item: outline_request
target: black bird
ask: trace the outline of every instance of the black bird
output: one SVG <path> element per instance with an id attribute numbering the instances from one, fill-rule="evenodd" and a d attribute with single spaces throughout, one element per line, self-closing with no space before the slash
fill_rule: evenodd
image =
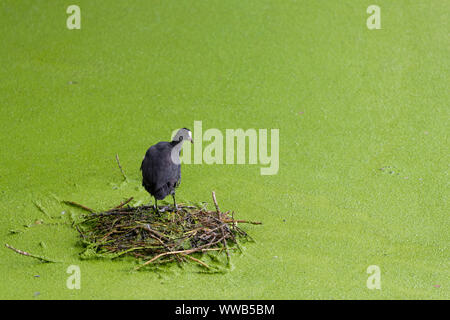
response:
<path id="1" fill-rule="evenodd" d="M 171 194 L 173 198 L 175 210 L 177 206 L 175 198 L 175 189 L 179 186 L 181 177 L 180 154 L 183 143 L 185 140 L 192 142 L 192 135 L 189 129 L 183 128 L 178 131 L 171 142 L 160 142 L 150 147 L 147 151 L 142 162 L 141 167 L 142 175 L 143 179 L 142 184 L 147 191 L 155 198 L 155 208 L 158 212 L 157 200 L 163 200 L 167 195 Z"/>

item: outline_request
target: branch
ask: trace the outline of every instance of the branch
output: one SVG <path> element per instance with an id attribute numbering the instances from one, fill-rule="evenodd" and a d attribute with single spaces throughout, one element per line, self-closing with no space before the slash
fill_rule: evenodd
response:
<path id="1" fill-rule="evenodd" d="M 216 208 L 216 209 L 218 215 L 220 214 L 220 210 L 217 202 L 215 193 L 216 192 L 212 191 L 212 196 L 214 204 Z"/>
<path id="2" fill-rule="evenodd" d="M 13 247 L 8 244 L 5 244 L 5 248 L 6 247 L 12 250 L 17 253 L 22 255 L 27 256 L 38 259 L 39 260 L 46 263 L 58 263 L 58 261 L 52 260 L 45 257 L 36 255 L 20 250 Z"/>
<path id="3" fill-rule="evenodd" d="M 82 209 L 92 213 L 96 212 L 94 210 L 82 205 L 75 202 L 71 201 L 64 200 L 63 203 L 77 207 L 82 208 Z"/>
<path id="4" fill-rule="evenodd" d="M 128 179 L 122 168 L 122 166 L 121 166 L 118 154 L 116 154 L 116 160 L 119 168 L 121 172 L 124 179 L 124 181 L 128 181 Z"/>

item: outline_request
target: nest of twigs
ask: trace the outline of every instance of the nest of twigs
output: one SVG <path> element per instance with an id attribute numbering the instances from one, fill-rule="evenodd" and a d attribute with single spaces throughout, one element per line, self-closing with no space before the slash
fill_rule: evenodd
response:
<path id="1" fill-rule="evenodd" d="M 136 270 L 146 266 L 174 262 L 181 263 L 189 261 L 196 263 L 208 269 L 212 269 L 207 263 L 201 260 L 201 253 L 214 251 L 218 254 L 224 253 L 229 264 L 230 258 L 229 250 L 240 249 L 238 239 L 250 239 L 249 235 L 237 225 L 244 223 L 259 224 L 261 223 L 235 219 L 233 211 L 221 212 L 218 205 L 213 191 L 213 199 L 216 210 L 207 210 L 205 206 L 194 206 L 179 204 L 177 209 L 172 206 L 159 206 L 159 213 L 151 206 L 140 206 L 136 207 L 126 206 L 126 202 L 110 210 L 99 213 L 92 213 L 84 217 L 82 221 L 76 225 L 86 249 L 82 254 L 82 258 L 96 258 L 100 257 L 113 258 L 125 255 L 132 256 L 142 261 Z"/>

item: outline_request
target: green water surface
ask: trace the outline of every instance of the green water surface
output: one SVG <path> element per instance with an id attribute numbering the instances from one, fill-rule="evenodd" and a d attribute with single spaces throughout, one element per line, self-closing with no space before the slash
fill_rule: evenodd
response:
<path id="1" fill-rule="evenodd" d="M 381 10 L 381 30 L 368 30 L 366 9 L 373 2 L 360 0 L 288 1 L 249 1 L 227 0 L 75 1 L 81 7 L 81 30 L 66 29 L 67 8 L 73 1 L 0 0 L 0 135 L 1 143 L 0 166 L 0 274 L 0 299 L 373 299 L 449 299 L 450 293 L 448 178 L 449 76 L 449 1 L 377 0 Z M 244 225 L 256 242 L 244 244 L 244 253 L 232 255 L 232 267 L 222 274 L 206 274 L 195 265 L 150 271 L 132 271 L 137 264 L 132 259 L 102 260 L 81 260 L 77 232 L 67 224 L 83 212 L 60 202 L 64 200 L 76 201 L 96 210 L 108 209 L 133 195 L 135 205 L 151 201 L 140 185 L 139 165 L 147 148 L 158 141 L 169 139 L 173 129 L 191 126 L 201 120 L 204 129 L 256 128 L 279 129 L 279 172 L 275 175 L 260 175 L 260 165 L 183 165 L 179 201 L 210 201 L 210 191 L 215 190 L 222 210 L 235 210 L 237 218 L 264 222 L 262 226 Z M 369 290 L 366 285 L 369 265 L 380 266 L 382 290 Z M 67 289 L 68 266 L 77 264 L 81 271 L 81 289 Z M 5 244 L 62 262 L 45 264 L 7 249 Z M 117 153 L 129 180 L 124 184 L 115 158 Z"/>

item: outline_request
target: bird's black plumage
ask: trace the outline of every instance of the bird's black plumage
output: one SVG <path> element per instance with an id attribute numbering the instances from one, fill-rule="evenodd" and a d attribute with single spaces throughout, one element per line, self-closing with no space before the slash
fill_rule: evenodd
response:
<path id="1" fill-rule="evenodd" d="M 171 142 L 160 142 L 148 149 L 141 165 L 143 179 L 142 184 L 147 191 L 158 200 L 163 200 L 166 196 L 174 193 L 180 182 L 181 176 L 181 168 L 180 164 L 177 164 L 172 161 L 171 156 L 172 150 L 178 142 L 175 141 Z"/>
<path id="2" fill-rule="evenodd" d="M 180 154 L 182 146 L 184 141 L 190 141 L 192 144 L 192 136 L 189 129 L 184 128 L 179 130 L 171 142 L 160 142 L 150 147 L 147 151 L 141 164 L 142 178 L 143 176 L 142 184 L 147 191 L 155 198 L 155 209 L 158 211 L 157 200 L 163 200 L 167 195 L 172 195 L 174 202 L 174 207 L 177 208 L 175 197 L 175 189 L 179 186 L 181 177 Z"/>

